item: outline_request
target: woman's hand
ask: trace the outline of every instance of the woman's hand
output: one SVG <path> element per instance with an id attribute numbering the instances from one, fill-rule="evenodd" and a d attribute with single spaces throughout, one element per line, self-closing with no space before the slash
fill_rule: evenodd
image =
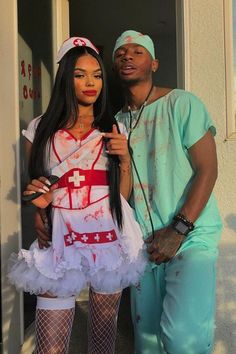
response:
<path id="1" fill-rule="evenodd" d="M 119 165 L 120 171 L 120 192 L 127 201 L 130 196 L 133 184 L 132 175 L 131 163 L 131 159 L 128 148 L 128 143 L 125 134 L 121 134 L 119 133 L 116 125 L 113 125 L 112 133 L 105 133 L 104 136 L 110 140 L 107 143 L 107 153 L 113 155 L 117 155 L 120 161 Z"/>
<path id="2" fill-rule="evenodd" d="M 112 128 L 112 132 L 110 133 L 106 133 L 105 132 L 104 137 L 109 139 L 106 146 L 107 148 L 107 153 L 113 155 L 118 155 L 121 164 L 125 164 L 130 163 L 130 156 L 128 148 L 127 138 L 126 138 L 125 134 L 121 134 L 119 133 L 116 125 L 114 124 Z"/>
<path id="3" fill-rule="evenodd" d="M 51 186 L 51 184 L 46 177 L 39 177 L 38 179 L 34 179 L 27 185 L 26 189 L 23 193 L 24 196 L 31 195 L 37 192 L 43 193 L 42 194 L 42 195 L 32 201 L 33 204 L 38 207 L 43 209 L 45 208 L 51 203 L 52 199 L 52 193 L 57 187 L 57 183 L 56 183 Z"/>

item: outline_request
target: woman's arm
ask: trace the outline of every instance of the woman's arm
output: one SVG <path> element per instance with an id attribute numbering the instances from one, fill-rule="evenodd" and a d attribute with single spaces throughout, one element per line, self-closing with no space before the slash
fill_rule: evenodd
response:
<path id="1" fill-rule="evenodd" d="M 128 200 L 131 194 L 132 188 L 133 187 L 132 170 L 131 161 L 128 161 L 124 162 L 120 162 L 120 192 L 125 199 Z"/>
<path id="2" fill-rule="evenodd" d="M 107 153 L 114 155 L 118 155 L 120 162 L 119 166 L 120 168 L 120 192 L 125 199 L 128 200 L 130 196 L 132 188 L 133 183 L 132 178 L 131 159 L 129 154 L 127 140 L 125 134 L 120 134 L 117 129 L 116 125 L 113 125 L 112 132 L 104 134 L 105 137 L 110 139 L 107 144 Z"/>

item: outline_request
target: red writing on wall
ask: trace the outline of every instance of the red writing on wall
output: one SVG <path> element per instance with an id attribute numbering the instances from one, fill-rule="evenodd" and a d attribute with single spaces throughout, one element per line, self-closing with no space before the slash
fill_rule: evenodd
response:
<path id="1" fill-rule="evenodd" d="M 38 65 L 27 64 L 26 65 L 25 60 L 22 60 L 20 64 L 20 71 L 21 77 L 26 79 L 28 82 L 22 86 L 22 91 L 24 99 L 31 99 L 36 100 L 34 99 L 39 99 L 41 96 L 40 90 L 38 88 L 32 88 L 33 83 L 35 87 L 36 87 L 41 77 L 41 67 Z M 34 78 L 34 83 L 33 81 Z"/>

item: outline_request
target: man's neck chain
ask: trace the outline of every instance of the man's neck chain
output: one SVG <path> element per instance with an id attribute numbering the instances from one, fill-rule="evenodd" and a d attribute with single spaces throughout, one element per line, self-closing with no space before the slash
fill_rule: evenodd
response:
<path id="1" fill-rule="evenodd" d="M 135 129 L 138 124 L 144 109 L 147 104 L 149 98 L 151 94 L 153 89 L 153 85 L 152 84 L 151 88 L 148 93 L 143 103 L 138 111 L 137 111 L 135 119 L 135 123 L 132 127 L 132 123 L 134 119 L 131 107 L 132 106 L 128 105 L 128 110 L 130 119 L 129 126 L 130 133 Z"/>

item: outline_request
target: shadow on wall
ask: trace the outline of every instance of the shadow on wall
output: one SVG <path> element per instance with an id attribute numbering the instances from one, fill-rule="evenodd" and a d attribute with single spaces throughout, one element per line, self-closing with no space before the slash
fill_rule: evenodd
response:
<path id="1" fill-rule="evenodd" d="M 225 220 L 228 227 L 229 228 L 234 231 L 236 231 L 236 214 L 228 214 L 230 215 L 226 216 Z"/>
<path id="2" fill-rule="evenodd" d="M 15 353 L 15 345 L 19 338 L 20 319 L 19 312 L 19 300 L 20 302 L 19 294 L 15 291 L 14 287 L 10 285 L 6 277 L 7 273 L 7 263 L 11 253 L 14 252 L 18 252 L 18 246 L 19 234 L 17 230 L 13 230 L 10 234 L 6 235 L 2 238 L 1 247 L 1 252 L 3 256 L 1 260 L 2 266 L 2 271 L 1 275 L 2 281 L 2 310 L 3 308 L 2 319 L 4 324 L 2 328 L 2 331 L 4 343 L 4 351 L 8 353 Z M 12 186 L 8 191 L 2 190 L 3 194 L 6 200 L 15 203 L 13 204 L 18 204 L 17 193 L 17 174 L 16 163 L 17 159 L 16 152 L 16 144 L 12 144 L 13 158 L 15 162 L 14 170 L 12 170 Z M 7 220 L 4 220 L 4 223 L 11 225 L 12 215 L 9 213 L 7 216 Z M 6 164 L 8 163 L 7 156 L 6 157 Z M 17 217 L 20 218 L 20 214 L 18 213 Z M 15 226 L 15 219 L 14 224 Z"/>
<path id="3" fill-rule="evenodd" d="M 214 354 L 236 354 L 236 335 L 235 337 L 236 329 L 236 275 L 235 271 L 236 261 L 236 221 L 236 214 L 231 214 L 226 217 L 227 226 L 234 231 L 233 236 L 235 236 L 235 242 L 221 245 L 220 250 L 218 265 L 217 301 L 216 325 L 215 342 L 215 349 Z"/>
<path id="4" fill-rule="evenodd" d="M 19 250 L 19 231 L 15 231 L 13 236 L 4 235 L 4 241 L 2 241 L 2 253 L 4 256 L 2 262 L 3 271 L 2 275 L 4 284 L 3 289 L 3 293 L 4 323 L 10 323 L 10 329 L 9 333 L 5 334 L 4 338 L 9 337 L 9 347 L 14 344 L 14 339 L 10 337 L 15 333 L 11 329 L 12 325 L 15 329 L 14 318 L 19 316 L 18 308 L 19 302 L 19 297 L 16 293 L 15 288 L 9 285 L 6 278 L 7 268 L 7 262 L 11 253 L 13 252 L 17 253 Z M 20 186 L 17 185 L 17 162 L 16 145 L 12 144 L 12 148 L 15 164 L 14 169 L 12 169 L 12 184 L 8 191 L 4 191 L 6 200 L 12 202 L 16 205 L 19 204 L 18 195 L 18 188 L 20 187 L 20 195 L 25 188 L 26 183 L 28 179 L 27 168 L 27 162 L 24 154 L 23 141 L 22 137 L 17 145 L 18 147 L 20 142 Z M 21 224 L 22 236 L 22 247 L 28 249 L 30 245 L 34 240 L 36 238 L 34 230 L 34 219 L 35 207 L 31 204 L 22 202 L 21 207 L 21 211 L 17 215 L 18 220 L 17 223 Z M 26 328 L 32 321 L 34 317 L 35 303 L 35 297 L 25 294 L 24 297 L 24 328 Z M 5 222 L 11 224 L 11 215 L 8 215 Z M 26 128 L 26 123 L 20 120 L 21 128 Z M 8 353 L 13 353 L 13 347 L 11 352 L 9 348 Z M 7 301 L 9 298 L 9 304 Z"/>
<path id="5" fill-rule="evenodd" d="M 16 334 L 19 334 L 20 323 L 19 308 L 19 295 L 15 290 L 13 286 L 11 286 L 6 278 L 7 270 L 7 264 L 6 262 L 2 264 L 3 283 L 2 296 L 2 307 L 4 310 L 4 316 L 3 314 L 4 323 L 10 326 L 6 325 L 2 327 L 4 342 L 4 349 L 6 353 L 15 353 L 16 351 L 15 344 L 18 339 Z M 3 254 L 4 254 L 7 259 L 13 251 L 17 251 L 16 247 L 18 236 L 17 232 L 15 232 L 8 236 L 6 242 L 1 244 Z M 16 352 L 20 352 L 20 349 Z"/>

